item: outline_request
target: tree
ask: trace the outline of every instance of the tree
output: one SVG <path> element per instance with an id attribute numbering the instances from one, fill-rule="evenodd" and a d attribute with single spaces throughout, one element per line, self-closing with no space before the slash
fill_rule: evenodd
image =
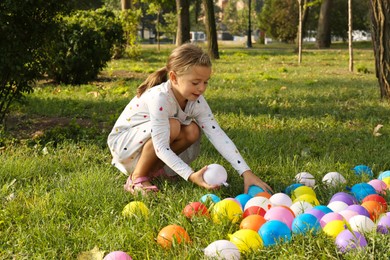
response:
<path id="1" fill-rule="evenodd" d="M 280 40 L 284 42 L 295 42 L 297 34 L 298 14 L 298 2 L 295 0 L 270 0 L 265 2 L 261 13 L 259 17 L 260 28 L 273 38 Z"/>
<path id="2" fill-rule="evenodd" d="M 247 23 L 246 20 L 247 15 L 244 16 L 243 13 L 244 10 L 237 10 L 237 0 L 229 0 L 223 10 L 222 24 L 221 27 L 222 30 L 226 30 L 229 32 L 233 35 L 244 35 L 246 28 Z"/>
<path id="3" fill-rule="evenodd" d="M 248 0 L 248 23 L 247 40 L 247 46 L 248 48 L 252 48 L 252 37 L 251 20 L 251 0 Z"/>
<path id="4" fill-rule="evenodd" d="M 380 95 L 382 99 L 390 99 L 390 2 L 387 0 L 371 0 L 370 4 L 372 27 L 372 39 L 375 58 L 376 76 L 378 80 L 380 87 Z"/>
<path id="5" fill-rule="evenodd" d="M 299 16 L 298 33 L 298 64 L 301 64 L 302 60 L 302 33 L 303 29 L 302 22 L 302 0 L 298 0 L 299 10 Z"/>
<path id="6" fill-rule="evenodd" d="M 157 34 L 157 37 L 158 51 L 160 51 L 160 28 L 161 30 L 160 22 L 160 18 L 162 10 L 162 7 L 160 3 L 159 3 L 154 2 L 149 4 L 148 11 L 149 14 L 154 14 L 156 15 L 155 26 Z"/>
<path id="7" fill-rule="evenodd" d="M 59 13 L 63 13 L 70 10 L 72 1 L 40 0 L 31 1 L 25 0 L 18 1 L 17 4 L 11 0 L 1 0 L 0 5 L 0 72 L 0 127 L 5 125 L 5 117 L 9 110 L 12 103 L 23 99 L 24 95 L 32 92 L 34 81 L 40 78 L 44 71 L 43 65 L 47 56 L 47 51 L 50 47 L 50 43 L 57 31 L 56 17 Z"/>
<path id="8" fill-rule="evenodd" d="M 190 23 L 189 4 L 189 0 L 176 0 L 176 5 L 178 16 L 178 24 L 176 41 L 176 45 L 178 46 L 182 45 L 182 44 L 190 41 Z"/>
<path id="9" fill-rule="evenodd" d="M 208 52 L 211 58 L 214 59 L 219 59 L 218 43 L 217 36 L 215 17 L 214 8 L 214 4 L 213 0 L 203 0 L 203 3 L 205 10 L 206 21 L 205 19 L 206 26 L 206 30 L 208 45 Z"/>
<path id="10" fill-rule="evenodd" d="M 348 0 L 348 22 L 349 34 L 348 32 L 349 40 L 349 71 L 352 72 L 353 70 L 353 53 L 352 40 L 353 42 L 352 33 L 352 29 L 353 31 L 352 24 L 352 0 Z"/>
<path id="11" fill-rule="evenodd" d="M 331 9 L 333 0 L 323 0 L 321 6 L 318 23 L 317 34 L 317 44 L 318 48 L 329 48 L 331 44 L 331 32 L 330 21 Z"/>

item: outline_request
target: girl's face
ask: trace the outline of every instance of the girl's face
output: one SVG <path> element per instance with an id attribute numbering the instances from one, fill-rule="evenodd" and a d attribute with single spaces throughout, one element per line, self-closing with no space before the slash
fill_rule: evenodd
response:
<path id="1" fill-rule="evenodd" d="M 205 91 L 207 87 L 208 81 L 210 79 L 211 71 L 211 67 L 201 66 L 194 66 L 188 70 L 185 74 L 178 76 L 172 71 L 168 74 L 172 83 L 173 91 L 177 100 L 181 106 L 185 106 L 185 105 L 188 100 L 193 101 L 197 100 Z"/>

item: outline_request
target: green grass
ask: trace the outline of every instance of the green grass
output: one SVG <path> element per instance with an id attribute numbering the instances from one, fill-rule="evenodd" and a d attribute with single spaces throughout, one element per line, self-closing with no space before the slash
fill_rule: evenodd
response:
<path id="1" fill-rule="evenodd" d="M 155 196 L 136 198 L 122 190 L 126 178 L 110 165 L 110 154 L 105 142 L 109 131 L 123 108 L 135 93 L 136 87 L 152 71 L 163 66 L 172 45 L 164 45 L 159 53 L 154 46 L 144 46 L 142 56 L 137 60 L 122 59 L 110 62 L 102 74 L 101 80 L 82 86 L 56 85 L 42 82 L 37 85 L 33 94 L 28 95 L 25 104 L 12 107 L 11 117 L 20 119 L 17 124 L 11 124 L 3 147 L 0 151 L 0 190 L 2 206 L 0 212 L 0 259 L 75 259 L 83 252 L 92 250 L 96 246 L 106 253 L 117 250 L 127 251 L 134 259 L 203 259 L 202 249 L 215 240 L 224 239 L 239 228 L 239 224 L 215 224 L 206 218 L 197 218 L 190 223 L 180 212 L 189 202 L 198 200 L 208 191 L 181 180 L 177 182 L 161 181 L 157 183 L 162 192 Z M 212 78 L 205 95 L 218 121 L 235 143 L 255 173 L 270 184 L 277 193 L 289 186 L 298 172 L 307 171 L 315 176 L 317 183 L 315 189 L 320 202 L 326 205 L 332 195 L 344 188 L 327 188 L 321 185 L 321 179 L 329 171 L 339 171 L 348 181 L 349 186 L 369 179 L 356 176 L 351 170 L 355 165 L 364 164 L 372 168 L 376 177 L 382 171 L 390 169 L 390 151 L 387 145 L 390 141 L 389 103 L 379 100 L 379 88 L 375 75 L 373 52 L 368 44 L 363 44 L 354 50 L 355 72 L 348 72 L 348 50 L 341 44 L 329 50 L 321 51 L 308 47 L 304 48 L 302 65 L 297 65 L 297 56 L 291 46 L 262 47 L 256 44 L 254 49 L 224 45 L 220 47 L 221 59 L 214 61 Z M 293 236 L 292 242 L 243 255 L 243 259 L 387 259 L 390 237 L 369 232 L 366 236 L 369 246 L 363 251 L 354 251 L 343 255 L 337 252 L 333 240 L 324 235 Z M 228 170 L 230 187 L 213 192 L 222 198 L 233 197 L 243 192 L 243 182 L 229 165 L 204 138 L 200 157 L 191 165 L 197 169 L 209 163 L 220 163 Z M 168 224 L 178 224 L 186 229 L 192 240 L 192 244 L 175 246 L 170 250 L 164 250 L 155 242 L 159 230 Z M 125 218 L 120 214 L 125 205 L 134 199 L 144 202 L 150 210 L 149 218 Z M 70 124 L 61 127 L 54 125 L 40 129 L 41 119 L 71 119 Z M 384 125 L 379 136 L 373 136 L 373 128 L 379 124 Z M 30 137 L 36 129 L 44 132 L 37 137 Z"/>

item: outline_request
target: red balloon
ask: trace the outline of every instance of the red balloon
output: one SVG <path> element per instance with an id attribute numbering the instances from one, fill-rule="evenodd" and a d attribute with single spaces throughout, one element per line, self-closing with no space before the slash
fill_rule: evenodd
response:
<path id="1" fill-rule="evenodd" d="M 266 213 L 265 209 L 261 208 L 263 207 L 257 206 L 252 206 L 248 208 L 243 212 L 243 218 L 244 218 L 250 215 L 255 215 L 253 214 L 259 215 L 264 217 L 265 213 Z"/>
<path id="2" fill-rule="evenodd" d="M 192 219 L 192 217 L 197 216 L 205 216 L 209 217 L 209 214 L 208 209 L 203 203 L 199 202 L 192 202 L 188 204 L 185 207 L 182 212 L 188 219 Z"/>

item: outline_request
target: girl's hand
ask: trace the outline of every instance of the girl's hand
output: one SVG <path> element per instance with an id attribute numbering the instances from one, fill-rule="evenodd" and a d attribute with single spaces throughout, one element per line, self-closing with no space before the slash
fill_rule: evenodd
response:
<path id="1" fill-rule="evenodd" d="M 271 187 L 252 172 L 252 171 L 249 170 L 245 172 L 242 175 L 244 179 L 244 193 L 247 193 L 249 188 L 251 185 L 255 185 L 261 188 L 265 191 L 271 193 L 273 193 L 273 191 Z"/>
<path id="2" fill-rule="evenodd" d="M 210 185 L 205 182 L 203 178 L 203 175 L 207 168 L 207 165 L 200 170 L 196 172 L 192 173 L 188 179 L 190 181 L 198 185 L 198 186 L 203 187 L 209 190 L 212 190 L 217 189 L 221 186 L 215 185 Z"/>

